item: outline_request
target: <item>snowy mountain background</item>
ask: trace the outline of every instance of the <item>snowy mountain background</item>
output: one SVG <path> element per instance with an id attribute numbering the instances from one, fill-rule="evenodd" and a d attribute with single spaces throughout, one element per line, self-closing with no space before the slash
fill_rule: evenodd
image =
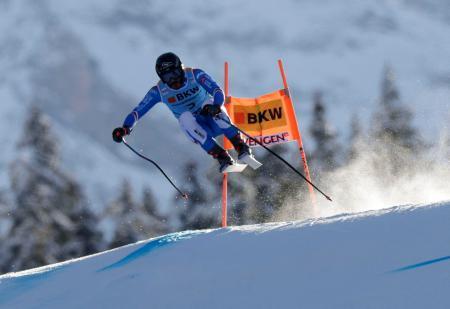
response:
<path id="1" fill-rule="evenodd" d="M 312 93 L 321 89 L 329 106 L 332 122 L 341 133 L 341 141 L 346 140 L 351 116 L 358 112 L 366 128 L 370 126 L 369 117 L 378 100 L 381 73 L 385 64 L 390 64 L 395 70 L 403 101 L 415 112 L 415 123 L 429 140 L 436 141 L 448 128 L 450 97 L 450 7 L 449 1 L 346 1 L 256 1 L 126 1 L 47 1 L 1 0 L 0 5 L 0 100 L 1 104 L 0 125 L 2 130 L 0 160 L 0 185 L 7 186 L 8 165 L 15 156 L 15 145 L 29 106 L 36 103 L 52 117 L 62 144 L 64 164 L 85 186 L 93 205 L 101 207 L 125 176 L 130 178 L 137 188 L 149 183 L 157 191 L 161 204 L 166 207 L 172 191 L 154 170 L 111 141 L 111 130 L 122 122 L 127 113 L 134 107 L 157 80 L 153 69 L 155 57 L 169 49 L 179 54 L 186 65 L 201 67 L 223 83 L 223 61 L 230 61 L 231 95 L 254 96 L 282 87 L 276 63 L 277 58 L 283 58 L 296 105 L 300 126 L 305 136 L 305 146 L 308 151 L 308 134 L 306 128 L 310 120 Z M 188 158 L 209 161 L 199 147 L 187 141 L 169 112 L 159 105 L 142 120 L 129 140 L 170 171 L 176 181 L 181 166 Z"/>

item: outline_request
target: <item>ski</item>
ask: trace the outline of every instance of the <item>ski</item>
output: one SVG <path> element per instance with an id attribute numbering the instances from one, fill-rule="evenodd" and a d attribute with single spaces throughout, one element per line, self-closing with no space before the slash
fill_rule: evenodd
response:
<path id="1" fill-rule="evenodd" d="M 244 171 L 247 166 L 247 164 L 233 163 L 235 164 L 231 164 L 224 168 L 221 172 L 224 173 L 234 173 L 232 172 L 238 173 Z"/>
<path id="2" fill-rule="evenodd" d="M 237 158 L 240 163 L 244 163 L 249 166 L 253 169 L 255 170 L 262 166 L 262 163 L 256 160 L 256 159 L 253 155 L 247 154 L 246 154 L 241 157 Z"/>

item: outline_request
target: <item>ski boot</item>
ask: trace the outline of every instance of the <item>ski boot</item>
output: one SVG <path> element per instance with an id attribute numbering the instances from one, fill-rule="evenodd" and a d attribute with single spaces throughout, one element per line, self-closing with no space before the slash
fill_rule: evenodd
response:
<path id="1" fill-rule="evenodd" d="M 222 173 L 236 172 L 240 172 L 244 170 L 247 166 L 246 164 L 240 164 L 236 163 L 228 153 L 228 152 L 221 147 L 217 145 L 215 145 L 208 153 L 214 158 L 218 160 L 220 166 L 218 170 Z"/>
<path id="2" fill-rule="evenodd" d="M 263 164 L 256 160 L 252 153 L 251 149 L 244 141 L 241 137 L 239 133 L 238 134 L 233 137 L 234 138 L 229 139 L 238 154 L 238 161 L 247 164 L 254 169 L 256 169 L 262 166 L 262 165 Z"/>

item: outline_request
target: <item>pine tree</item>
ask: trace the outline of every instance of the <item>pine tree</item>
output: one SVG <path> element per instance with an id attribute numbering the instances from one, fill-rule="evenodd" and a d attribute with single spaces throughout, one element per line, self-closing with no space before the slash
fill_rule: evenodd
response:
<path id="1" fill-rule="evenodd" d="M 7 200 L 6 193 L 2 190 L 0 190 L 0 241 L 3 239 L 8 231 L 10 223 L 10 213 L 12 209 L 11 203 Z M 0 261 L 2 260 L 1 256 L 2 252 L 0 252 Z"/>
<path id="2" fill-rule="evenodd" d="M 14 271 L 43 265 L 96 252 L 98 241 L 100 237 L 96 229 L 94 215 L 87 207 L 79 186 L 72 178 L 60 169 L 59 162 L 58 143 L 56 137 L 52 135 L 51 127 L 48 119 L 37 108 L 33 108 L 29 117 L 25 124 L 24 134 L 19 144 L 20 152 L 17 159 L 11 165 L 10 171 L 12 192 L 14 196 L 15 205 L 10 214 L 12 226 L 7 236 L 7 241 L 2 249 L 5 253 L 0 262 L 3 271 Z M 79 220 L 81 213 L 83 220 Z"/>
<path id="3" fill-rule="evenodd" d="M 400 95 L 395 83 L 395 77 L 392 69 L 390 66 L 386 66 L 383 73 L 383 77 L 381 87 L 381 95 L 379 108 L 374 117 L 374 130 L 373 135 L 379 142 L 390 143 L 415 152 L 419 150 L 423 143 L 412 123 L 413 113 L 400 101 Z"/>
<path id="4" fill-rule="evenodd" d="M 128 180 L 125 179 L 120 187 L 120 192 L 118 197 L 114 201 L 110 203 L 107 209 L 107 217 L 111 217 L 114 223 L 114 235 L 109 247 L 113 248 L 133 243 L 139 240 L 145 239 L 147 235 L 145 234 L 144 227 L 145 225 L 143 221 L 144 217 L 143 213 L 139 211 L 138 205 L 133 198 L 132 187 Z"/>
<path id="5" fill-rule="evenodd" d="M 337 155 L 340 150 L 340 147 L 337 142 L 337 135 L 328 122 L 326 118 L 326 108 L 322 98 L 322 94 L 318 91 L 314 96 L 314 105 L 313 120 L 310 129 L 311 134 L 315 144 L 315 148 L 312 154 L 312 160 L 315 170 L 329 171 L 337 167 L 338 163 L 338 157 Z"/>
<path id="6" fill-rule="evenodd" d="M 142 203 L 136 202 L 133 196 L 132 187 L 129 181 L 125 179 L 122 184 L 118 197 L 110 203 L 106 210 L 106 219 L 112 221 L 114 228 L 114 234 L 112 240 L 110 241 L 109 248 L 114 248 L 166 233 L 169 229 L 167 222 L 163 216 L 158 213 L 153 195 L 148 187 L 144 193 L 144 198 Z"/>
<path id="7" fill-rule="evenodd" d="M 347 161 L 350 161 L 355 159 L 358 155 L 358 151 L 360 147 L 363 142 L 363 130 L 359 118 L 357 114 L 353 114 L 350 125 L 350 134 L 349 141 L 350 147 L 348 151 Z"/>
<path id="8" fill-rule="evenodd" d="M 246 206 L 246 223 L 261 223 L 273 220 L 274 216 L 281 211 L 288 201 L 295 201 L 299 203 L 302 196 L 306 193 L 304 184 L 299 179 L 290 172 L 284 164 L 268 152 L 264 152 L 258 158 L 264 163 L 262 167 L 257 170 L 249 170 L 244 172 L 242 176 L 247 178 L 249 183 L 253 184 L 255 192 L 251 204 Z M 287 145 L 280 144 L 271 147 L 273 151 L 286 158 L 289 154 Z"/>
<path id="9" fill-rule="evenodd" d="M 279 213 L 283 211 L 284 207 L 290 202 L 298 204 L 301 208 L 305 196 L 307 196 L 307 188 L 301 180 L 294 174 L 280 161 L 267 151 L 259 151 L 255 149 L 256 158 L 264 165 L 256 170 L 248 168 L 242 173 L 230 173 L 228 176 L 228 225 L 238 225 L 262 223 L 274 220 Z M 222 174 L 217 172 L 217 167 L 215 164 L 208 172 L 206 176 L 208 182 L 212 184 L 213 191 L 208 205 L 217 205 L 215 212 L 220 214 L 220 204 L 222 196 Z M 271 146 L 271 150 L 288 159 L 289 153 L 288 145 L 284 144 Z M 298 151 L 294 156 L 298 160 Z M 300 163 L 300 159 L 296 162 Z"/>
<path id="10" fill-rule="evenodd" d="M 253 178 L 255 174 L 251 172 L 248 167 L 243 173 L 229 173 L 227 179 L 227 219 L 228 225 L 243 225 L 253 222 L 250 217 L 251 213 L 250 209 L 256 204 L 256 187 Z M 222 191 L 223 185 L 223 174 L 219 173 L 218 174 L 217 165 L 213 164 L 207 173 L 206 177 L 210 182 L 213 189 L 210 200 L 209 205 L 214 208 L 217 214 L 221 214 Z"/>
<path id="11" fill-rule="evenodd" d="M 401 174 L 409 174 L 415 172 L 412 167 L 416 167 L 423 158 L 423 149 L 424 143 L 415 129 L 412 124 L 413 113 L 401 102 L 399 92 L 395 84 L 395 78 L 392 69 L 386 65 L 383 75 L 381 90 L 380 102 L 378 108 L 373 117 L 373 122 L 369 145 L 377 155 L 372 164 L 379 167 L 379 177 L 389 181 L 397 177 Z"/>
<path id="12" fill-rule="evenodd" d="M 30 115 L 25 124 L 23 135 L 18 147 L 24 151 L 29 151 L 30 163 L 37 167 L 52 169 L 56 168 L 60 160 L 59 155 L 58 143 L 56 139 L 52 134 L 49 118 L 44 116 L 38 107 L 34 106 L 31 109 Z"/>
<path id="13" fill-rule="evenodd" d="M 87 205 L 81 191 L 81 187 L 77 184 L 73 182 L 69 182 L 65 190 L 63 197 L 64 200 L 59 203 L 61 205 L 66 205 L 67 213 L 68 217 L 74 224 L 73 234 L 71 235 L 72 239 L 65 247 L 64 255 L 70 257 L 86 255 L 95 253 L 105 248 L 105 244 L 103 242 L 103 237 L 97 227 L 99 219 L 91 210 Z"/>
<path id="14" fill-rule="evenodd" d="M 198 169 L 197 164 L 193 161 L 188 161 L 184 167 L 183 182 L 184 186 L 181 191 L 188 193 L 189 198 L 187 201 L 176 198 L 175 201 L 180 210 L 179 209 L 180 230 L 201 229 L 210 228 L 218 226 L 218 219 L 219 215 L 217 210 L 212 207 L 210 202 L 209 195 L 207 191 L 202 183 L 198 174 Z"/>
<path id="15" fill-rule="evenodd" d="M 161 235 L 168 233 L 171 229 L 167 217 L 161 214 L 160 210 L 158 209 L 155 197 L 151 189 L 147 187 L 144 189 L 142 202 L 142 206 L 146 213 L 147 220 L 149 221 L 147 225 L 152 229 L 148 231 L 152 236 L 156 236 Z"/>

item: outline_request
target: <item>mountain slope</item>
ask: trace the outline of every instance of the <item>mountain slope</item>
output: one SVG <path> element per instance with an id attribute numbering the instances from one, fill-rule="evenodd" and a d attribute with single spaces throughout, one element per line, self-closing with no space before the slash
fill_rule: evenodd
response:
<path id="1" fill-rule="evenodd" d="M 64 166 L 78 181 L 83 183 L 95 210 L 99 210 L 112 199 L 123 178 L 131 178 L 137 193 L 145 185 L 163 191 L 157 197 L 165 207 L 173 192 L 159 179 L 155 170 L 120 146 L 112 141 L 111 134 L 113 128 L 122 124 L 123 118 L 136 104 L 135 100 L 119 88 L 114 87 L 98 66 L 94 57 L 89 53 L 82 39 L 75 34 L 47 1 L 37 3 L 21 0 L 13 2 L 7 1 L 0 2 L 0 30 L 0 41 L 3 48 L 0 54 L 0 70 L 5 73 L 0 78 L 0 99 L 2 106 L 0 117 L 0 129 L 8 133 L 1 136 L 2 148 L 0 155 L 0 186 L 8 187 L 8 165 L 18 156 L 15 148 L 25 120 L 32 105 L 38 105 L 51 119 L 55 133 L 59 140 L 63 154 Z M 153 124 L 158 125 L 151 132 L 163 140 L 168 139 L 169 132 L 163 128 L 164 119 L 153 119 Z M 174 161 L 181 161 L 184 157 L 166 147 L 166 156 Z M 149 131 L 148 125 L 139 125 L 142 131 Z M 140 143 L 133 143 L 137 148 L 142 147 Z M 145 153 L 152 155 L 153 149 Z M 148 138 L 146 142 L 154 142 Z M 131 136 L 130 143 L 135 139 Z"/>
<path id="2" fill-rule="evenodd" d="M 397 74 L 399 87 L 405 101 L 417 114 L 417 123 L 427 135 L 436 136 L 448 116 L 448 88 L 450 39 L 447 34 L 450 28 L 448 16 L 448 2 L 443 0 L 427 1 L 351 1 L 344 4 L 338 1 L 315 2 L 310 0 L 269 2 L 251 1 L 243 3 L 238 0 L 211 3 L 176 1 L 169 3 L 162 1 L 147 2 L 135 0 L 123 6 L 120 1 L 92 5 L 90 1 L 79 1 L 75 6 L 56 1 L 51 1 L 55 11 L 83 41 L 102 69 L 115 85 L 140 98 L 157 79 L 152 71 L 155 59 L 159 54 L 168 50 L 177 51 L 188 66 L 201 66 L 222 82 L 224 60 L 230 61 L 231 94 L 239 96 L 255 96 L 282 87 L 275 59 L 284 58 L 288 77 L 301 124 L 309 120 L 312 109 L 310 108 L 311 94 L 318 89 L 323 90 L 335 124 L 341 131 L 346 131 L 351 115 L 350 110 L 362 113 L 363 121 L 367 120 L 378 99 L 381 74 L 384 64 L 390 63 Z M 434 119 L 432 126 L 425 126 L 425 120 Z"/>
<path id="3" fill-rule="evenodd" d="M 0 276 L 0 308 L 7 308 L 183 308 L 428 308 L 448 308 L 450 304 L 449 288 L 450 250 L 449 246 L 450 202 L 439 204 L 395 207 L 389 209 L 301 222 L 278 223 L 211 230 L 181 232 L 152 239 L 86 258 L 23 272 Z"/>

